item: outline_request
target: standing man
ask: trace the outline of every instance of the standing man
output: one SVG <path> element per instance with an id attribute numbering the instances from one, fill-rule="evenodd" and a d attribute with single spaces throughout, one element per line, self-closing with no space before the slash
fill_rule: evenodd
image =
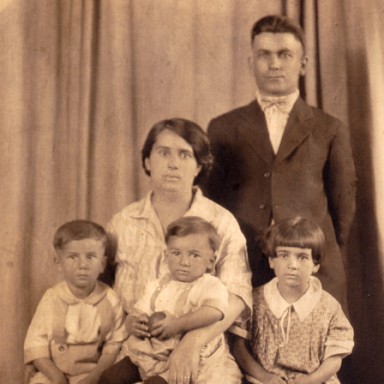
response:
<path id="1" fill-rule="evenodd" d="M 212 120 L 209 125 L 208 130 L 216 165 L 206 185 L 206 191 L 208 196 L 231 211 L 237 218 L 246 236 L 250 262 L 253 273 L 253 285 L 258 286 L 269 280 L 272 274 L 260 249 L 260 237 L 270 224 L 294 216 L 301 216 L 314 221 L 323 229 L 326 239 L 326 250 L 318 276 L 327 290 L 346 306 L 345 293 L 346 278 L 340 250 L 347 240 L 355 209 L 355 173 L 348 133 L 345 126 L 337 119 L 314 107 L 308 105 L 299 95 L 298 85 L 300 76 L 304 76 L 307 63 L 303 31 L 288 18 L 281 16 L 266 16 L 255 23 L 252 30 L 252 53 L 249 64 L 256 81 L 256 99 L 249 104 L 229 112 Z"/>

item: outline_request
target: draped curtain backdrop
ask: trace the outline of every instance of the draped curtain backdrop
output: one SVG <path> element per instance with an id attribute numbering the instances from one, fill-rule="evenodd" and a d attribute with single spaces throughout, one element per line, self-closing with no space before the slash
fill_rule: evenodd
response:
<path id="1" fill-rule="evenodd" d="M 52 235 L 59 224 L 75 218 L 88 218 L 105 224 L 115 212 L 143 195 L 148 188 L 148 181 L 141 168 L 140 149 L 149 128 L 160 119 L 178 116 L 192 119 L 205 128 L 210 118 L 248 102 L 254 97 L 254 82 L 247 67 L 250 45 L 249 31 L 254 21 L 267 14 L 276 13 L 286 14 L 301 22 L 306 31 L 309 62 L 307 75 L 301 86 L 302 95 L 311 103 L 349 123 L 358 177 L 357 215 L 346 257 L 349 270 L 349 297 L 352 321 L 356 331 L 356 348 L 352 358 L 355 383 L 384 383 L 384 332 L 383 257 L 384 219 L 384 75 L 383 71 L 384 57 L 384 3 L 380 0 L 312 0 L 292 1 L 270 0 L 66 0 L 1 0 L 0 5 L 0 207 L 1 211 L 0 244 L 1 308 L 0 375 L 3 383 L 21 383 L 23 368 L 23 340 L 34 310 L 44 291 L 61 278 L 53 263 Z"/>

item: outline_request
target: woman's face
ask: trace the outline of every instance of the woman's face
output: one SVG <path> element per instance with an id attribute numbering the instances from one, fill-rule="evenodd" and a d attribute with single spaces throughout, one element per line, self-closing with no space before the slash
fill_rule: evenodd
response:
<path id="1" fill-rule="evenodd" d="M 199 174 L 201 167 L 197 162 L 191 145 L 185 141 L 182 137 L 167 129 L 159 134 L 152 148 L 149 158 L 145 159 L 145 165 L 148 171 L 150 171 L 152 186 L 155 191 L 158 190 L 173 192 L 186 192 L 190 193 L 195 177 Z"/>

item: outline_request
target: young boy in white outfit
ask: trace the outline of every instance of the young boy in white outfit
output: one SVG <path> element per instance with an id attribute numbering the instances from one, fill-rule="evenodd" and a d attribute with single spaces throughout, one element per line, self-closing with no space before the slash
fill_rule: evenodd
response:
<path id="1" fill-rule="evenodd" d="M 62 225 L 54 235 L 55 261 L 65 280 L 47 290 L 40 302 L 29 327 L 24 346 L 25 363 L 34 366 L 35 373 L 28 383 L 33 384 L 96 384 L 101 372 L 113 364 L 120 350 L 122 341 L 127 337 L 124 325 L 124 313 L 119 299 L 112 289 L 97 280 L 98 276 L 104 269 L 106 262 L 105 251 L 107 236 L 103 228 L 95 223 L 83 220 L 75 220 Z"/>
<path id="2" fill-rule="evenodd" d="M 125 358 L 103 374 L 99 384 L 125 384 L 134 383 L 140 379 L 147 383 L 168 383 L 167 359 L 185 332 L 207 326 L 224 318 L 228 303 L 228 290 L 221 281 L 208 273 L 215 263 L 215 256 L 220 240 L 216 230 L 210 223 L 198 217 L 187 216 L 177 220 L 169 225 L 165 239 L 167 246 L 165 254 L 170 272 L 157 280 L 150 282 L 143 297 L 135 304 L 133 313 L 128 316 L 147 316 L 149 328 L 144 326 L 132 331 L 122 350 Z M 241 374 L 234 360 L 223 359 L 229 354 L 222 334 L 213 340 L 201 351 L 199 371 L 195 383 L 215 383 L 225 376 L 225 383 L 241 383 Z M 137 366 L 140 376 L 133 374 L 133 366 Z M 189 383 L 191 378 L 187 377 L 184 382 Z"/>

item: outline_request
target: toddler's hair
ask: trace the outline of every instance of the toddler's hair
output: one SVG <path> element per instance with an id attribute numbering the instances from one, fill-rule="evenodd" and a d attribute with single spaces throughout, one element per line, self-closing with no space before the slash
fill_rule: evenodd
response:
<path id="1" fill-rule="evenodd" d="M 58 228 L 54 236 L 53 245 L 56 250 L 61 250 L 65 245 L 71 241 L 75 240 L 92 239 L 98 240 L 102 242 L 105 247 L 107 244 L 107 236 L 106 232 L 102 226 L 98 224 L 91 221 L 85 220 L 74 220 L 64 224 Z"/>
<path id="2" fill-rule="evenodd" d="M 312 258 L 315 265 L 320 264 L 323 254 L 325 243 L 324 235 L 322 229 L 315 223 L 307 219 L 300 217 L 296 217 L 281 221 L 271 226 L 267 231 L 264 238 L 263 247 L 264 254 L 268 257 L 274 258 L 277 257 L 276 252 L 276 248 L 280 246 L 287 247 L 307 248 L 312 250 Z"/>
<path id="3" fill-rule="evenodd" d="M 220 245 L 221 240 L 215 227 L 211 224 L 205 220 L 199 217 L 195 216 L 188 216 L 177 219 L 168 226 L 167 231 L 165 238 L 166 245 L 168 243 L 169 239 L 174 236 L 179 237 L 183 237 L 192 234 L 206 234 L 208 237 L 209 244 L 214 253 L 217 251 Z"/>

